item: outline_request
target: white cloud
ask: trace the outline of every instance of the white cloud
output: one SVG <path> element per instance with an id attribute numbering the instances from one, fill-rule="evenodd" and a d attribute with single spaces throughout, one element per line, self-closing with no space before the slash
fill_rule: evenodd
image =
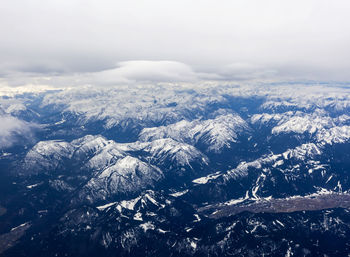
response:
<path id="1" fill-rule="evenodd" d="M 33 136 L 32 130 L 34 126 L 29 123 L 8 115 L 1 115 L 0 118 L 0 149 L 3 149 L 11 146 L 16 143 L 19 138 L 19 137 L 29 139 Z"/>

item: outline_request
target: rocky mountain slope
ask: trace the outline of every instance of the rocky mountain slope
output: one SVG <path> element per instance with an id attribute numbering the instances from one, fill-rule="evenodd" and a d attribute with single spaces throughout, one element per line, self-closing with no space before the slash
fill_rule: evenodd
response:
<path id="1" fill-rule="evenodd" d="M 27 92 L 0 92 L 0 121 L 13 121 L 0 135 L 0 214 L 0 256 L 169 256 L 229 256 L 233 255 L 254 256 L 345 256 L 349 251 L 350 222 L 348 217 L 350 189 L 350 89 L 347 85 L 282 83 L 238 86 L 234 85 L 158 85 L 143 87 L 96 88 L 92 87 Z"/>

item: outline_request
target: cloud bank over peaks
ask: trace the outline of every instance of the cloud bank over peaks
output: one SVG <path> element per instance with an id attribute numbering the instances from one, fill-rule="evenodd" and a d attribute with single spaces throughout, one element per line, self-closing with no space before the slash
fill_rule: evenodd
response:
<path id="1" fill-rule="evenodd" d="M 0 86 L 5 87 L 30 85 L 31 87 L 35 85 L 43 87 L 71 87 L 84 85 L 103 86 L 111 86 L 123 84 L 166 83 L 196 82 L 203 80 L 220 80 L 226 78 L 221 75 L 211 72 L 206 73 L 194 71 L 192 67 L 184 63 L 173 61 L 167 61 L 163 60 L 159 61 L 141 60 L 119 62 L 114 68 L 104 70 L 95 72 L 89 72 L 69 74 L 55 74 L 25 73 L 16 73 L 0 78 Z"/>
<path id="2" fill-rule="evenodd" d="M 302 66 L 297 69 L 275 67 L 271 65 L 265 65 L 253 63 L 241 62 L 235 62 L 230 64 L 202 70 L 181 62 L 168 60 L 133 60 L 118 63 L 112 68 L 94 72 L 85 72 L 54 74 L 50 73 L 48 74 L 28 72 L 16 72 L 2 76 L 0 74 L 0 96 L 2 91 L 7 90 L 12 87 L 29 88 L 35 91 L 34 88 L 45 90 L 51 90 L 55 88 L 65 88 L 88 85 L 95 86 L 141 85 L 164 83 L 200 83 L 214 81 L 220 83 L 224 81 L 228 82 L 257 81 L 269 82 L 282 81 L 301 81 L 311 79 L 319 80 L 323 76 L 319 76 L 317 70 L 314 71 L 314 76 L 308 78 L 303 76 Z M 292 76 L 285 70 L 294 70 Z M 323 71 L 328 76 L 332 73 Z"/>

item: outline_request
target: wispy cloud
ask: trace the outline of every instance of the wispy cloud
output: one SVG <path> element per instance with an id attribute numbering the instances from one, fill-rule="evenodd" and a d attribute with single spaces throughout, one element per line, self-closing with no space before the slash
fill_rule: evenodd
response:
<path id="1" fill-rule="evenodd" d="M 13 145 L 18 142 L 19 139 L 25 139 L 27 140 L 32 138 L 33 136 L 33 130 L 35 127 L 34 125 L 19 119 L 18 118 L 7 115 L 0 115 L 0 149 L 4 149 Z"/>

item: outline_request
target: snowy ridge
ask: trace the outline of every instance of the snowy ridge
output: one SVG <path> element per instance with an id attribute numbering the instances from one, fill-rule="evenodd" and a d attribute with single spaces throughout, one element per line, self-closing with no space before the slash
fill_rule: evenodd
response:
<path id="1" fill-rule="evenodd" d="M 160 209 L 164 208 L 165 205 L 163 197 L 161 196 L 157 193 L 152 190 L 145 190 L 147 191 L 141 193 L 138 197 L 128 200 L 123 200 L 119 202 L 113 203 L 114 207 L 112 208 L 116 210 L 120 213 L 124 213 L 126 211 L 132 211 L 136 213 L 139 213 L 144 209 L 152 207 L 156 209 Z"/>
<path id="2" fill-rule="evenodd" d="M 102 211 L 116 204 L 116 202 L 111 202 L 113 203 L 109 203 L 101 206 L 97 206 L 96 208 L 101 211 Z"/>
<path id="3" fill-rule="evenodd" d="M 229 148 L 231 143 L 237 142 L 239 134 L 250 131 L 249 125 L 237 114 L 228 114 L 226 115 L 218 115 L 215 119 L 187 121 L 183 120 L 177 123 L 166 126 L 162 126 L 154 128 L 146 128 L 141 131 L 140 135 L 140 139 L 144 141 L 149 141 L 162 138 L 171 138 L 178 141 L 193 144 L 202 143 L 207 146 L 208 151 L 220 152 L 224 147 Z"/>
<path id="4" fill-rule="evenodd" d="M 26 155 L 24 159 L 24 163 L 22 164 L 22 168 L 27 171 L 33 172 L 34 171 L 38 172 L 50 169 L 54 170 L 60 165 L 63 160 L 71 157 L 73 151 L 73 147 L 69 143 L 62 141 L 54 140 L 49 141 L 43 141 L 36 144 Z"/>
<path id="5" fill-rule="evenodd" d="M 256 114 L 252 116 L 251 121 L 253 124 L 268 125 L 273 126 L 271 133 L 277 135 L 283 133 L 294 133 L 301 134 L 306 133 L 313 134 L 322 129 L 332 128 L 335 124 L 332 118 L 328 116 L 321 110 L 317 110 L 310 114 L 298 111 L 294 112 L 290 111 L 284 113 L 270 114 L 266 113 L 260 114 Z"/>
<path id="6" fill-rule="evenodd" d="M 207 165 L 209 161 L 207 157 L 194 147 L 185 143 L 181 143 L 168 138 L 166 139 L 161 139 L 148 142 L 144 142 L 122 143 L 124 144 L 117 143 L 111 140 L 107 141 L 105 145 L 101 150 L 96 152 L 94 156 L 87 162 L 87 167 L 97 170 L 115 163 L 119 159 L 133 152 L 143 151 L 149 154 L 151 158 L 150 161 L 155 164 L 164 164 L 170 162 L 178 166 L 187 166 L 191 167 L 190 163 L 195 162 L 202 163 L 203 165 Z"/>
<path id="7" fill-rule="evenodd" d="M 78 156 L 81 155 L 93 154 L 102 149 L 109 143 L 106 139 L 100 136 L 96 136 L 88 135 L 81 138 L 72 141 L 71 144 L 75 146 L 77 148 L 74 154 Z"/>
<path id="8" fill-rule="evenodd" d="M 203 154 L 193 146 L 183 143 L 176 142 L 175 140 L 168 138 L 164 139 L 160 139 L 149 142 L 148 143 L 140 144 L 140 148 L 147 152 L 151 154 L 153 158 L 162 163 L 166 163 L 169 159 L 173 163 L 175 163 L 180 166 L 191 166 L 190 163 L 196 161 L 203 164 L 207 165 L 209 161 L 208 157 Z"/>
<path id="9" fill-rule="evenodd" d="M 272 99 L 267 101 L 260 106 L 260 109 L 265 110 L 272 110 L 274 111 L 279 109 L 280 108 L 286 107 L 289 108 L 297 107 L 299 106 L 295 103 L 289 101 L 289 99 L 287 100 L 277 99 L 279 100 L 272 100 Z"/>
<path id="10" fill-rule="evenodd" d="M 155 86 L 150 85 L 146 87 L 138 87 L 120 86 L 117 88 L 105 88 L 84 87 L 85 90 L 77 89 L 69 89 L 59 92 L 51 94 L 47 94 L 43 102 L 43 106 L 53 105 L 57 108 L 61 108 L 63 112 L 68 112 L 80 115 L 79 119 L 82 124 L 95 121 L 104 121 L 107 129 L 117 126 L 127 126 L 127 123 L 133 123 L 147 125 L 149 121 L 156 122 L 175 122 L 183 119 L 188 111 L 189 104 L 197 108 L 204 109 L 207 104 L 213 101 L 223 101 L 222 96 L 210 96 L 203 90 L 197 94 L 188 94 L 192 89 L 183 88 L 179 91 L 179 87 L 172 87 L 159 85 Z"/>
<path id="11" fill-rule="evenodd" d="M 289 108 L 305 111 L 314 111 L 315 105 L 319 109 L 325 108 L 336 111 L 345 111 L 350 108 L 349 88 L 342 85 L 306 85 L 293 83 L 293 87 L 286 83 L 279 85 L 266 85 L 252 84 L 241 86 L 220 83 L 205 83 L 200 86 L 171 84 L 163 85 L 149 85 L 145 87 L 137 87 L 123 86 L 107 88 L 99 88 L 88 86 L 64 89 L 41 87 L 1 87 L 0 95 L 7 95 L 12 100 L 0 99 L 1 106 L 6 108 L 12 105 L 6 102 L 13 102 L 13 110 L 18 110 L 29 107 L 27 103 L 33 101 L 29 98 L 16 98 L 17 94 L 27 94 L 36 95 L 40 93 L 44 98 L 41 103 L 42 108 L 50 106 L 56 111 L 73 115 L 78 118 L 80 124 L 84 125 L 91 122 L 102 121 L 107 129 L 119 126 L 124 127 L 136 125 L 143 127 L 149 127 L 153 124 L 172 124 L 185 119 L 190 120 L 206 117 L 208 109 L 213 103 L 228 104 L 227 96 L 234 97 L 266 97 L 259 110 L 277 111 L 282 107 L 281 111 Z"/>
<path id="12" fill-rule="evenodd" d="M 193 180 L 193 183 L 198 184 L 205 184 L 211 181 L 215 184 L 215 180 L 220 179 L 227 181 L 233 179 L 235 180 L 243 177 L 247 176 L 250 168 L 254 168 L 259 170 L 266 166 L 276 168 L 284 164 L 284 160 L 294 159 L 303 160 L 311 159 L 318 155 L 322 155 L 322 145 L 318 146 L 313 143 L 307 143 L 293 149 L 290 149 L 281 154 L 271 154 L 262 157 L 250 162 L 241 162 L 236 168 L 229 170 L 225 172 L 218 172 L 210 174 L 207 176 L 203 177 Z M 263 171 L 262 176 L 265 176 Z"/>
<path id="13" fill-rule="evenodd" d="M 220 172 L 217 172 L 213 174 L 209 174 L 208 176 L 198 178 L 192 181 L 193 183 L 198 184 L 205 184 L 212 180 L 213 180 L 221 176 Z"/>
<path id="14" fill-rule="evenodd" d="M 341 143 L 348 141 L 350 137 L 349 126 L 345 125 L 350 119 L 348 115 L 342 115 L 338 117 L 332 118 L 329 116 L 325 115 L 324 111 L 318 110 L 310 114 L 308 114 L 298 111 L 294 113 L 290 111 L 282 114 L 270 114 L 266 113 L 253 115 L 250 121 L 254 124 L 267 125 L 273 126 L 271 133 L 277 135 L 283 133 L 294 133 L 299 134 L 308 133 L 315 136 L 315 140 L 326 144 Z"/>
<path id="15" fill-rule="evenodd" d="M 102 143 L 101 147 L 95 146 L 95 148 L 99 150 L 90 154 L 90 159 L 86 162 L 87 163 L 83 166 L 92 170 L 102 170 L 109 166 L 114 164 L 117 160 L 126 156 L 127 154 L 121 149 L 120 144 L 117 143 L 111 140 L 108 140 L 108 141 L 104 139 L 100 141 L 100 137 L 97 143 L 101 142 Z M 85 154 L 87 154 L 86 151 Z"/>
<path id="16" fill-rule="evenodd" d="M 169 194 L 171 196 L 175 197 L 179 197 L 186 194 L 186 192 L 187 194 L 189 190 L 187 189 L 185 190 Z"/>
<path id="17" fill-rule="evenodd" d="M 180 166 L 190 166 L 190 163 L 195 161 L 207 165 L 209 161 L 207 157 L 194 147 L 185 143 L 178 142 L 169 138 L 156 140 L 149 142 L 117 143 L 112 140 L 108 140 L 101 136 L 96 136 L 89 135 L 72 141 L 71 143 L 57 140 L 46 141 L 42 141 L 36 144 L 27 154 L 25 160 L 26 164 L 32 163 L 35 165 L 41 162 L 43 167 L 49 169 L 58 164 L 65 158 L 85 163 L 83 167 L 95 170 L 102 170 L 114 164 L 120 159 L 126 157 L 131 152 L 143 151 L 149 153 L 154 162 L 161 163 L 169 161 Z"/>
<path id="18" fill-rule="evenodd" d="M 164 172 L 155 165 L 167 164 L 170 162 L 179 167 L 186 166 L 192 168 L 191 163 L 198 163 L 203 165 L 207 165 L 209 161 L 207 157 L 194 147 L 184 143 L 179 143 L 172 139 L 160 139 L 149 142 L 117 143 L 112 140 L 108 140 L 100 136 L 93 136 L 89 135 L 75 140 L 70 143 L 56 140 L 40 142 L 30 150 L 24 160 L 24 164 L 29 170 L 33 169 L 44 172 L 53 170 L 61 166 L 63 167 L 66 161 L 72 160 L 79 169 L 90 171 L 86 175 L 91 176 L 79 194 L 79 197 L 93 202 L 97 200 L 102 200 L 114 195 L 136 192 L 154 186 L 156 182 L 164 178 Z M 66 189 L 68 191 L 72 190 L 71 186 L 62 180 L 57 180 L 49 184 L 59 191 Z M 150 157 L 144 158 L 143 156 L 137 157 L 131 156 L 141 152 L 139 151 L 148 153 Z"/>
<path id="19" fill-rule="evenodd" d="M 329 128 L 335 125 L 330 117 L 323 117 L 317 116 L 315 117 L 311 115 L 306 115 L 304 116 L 294 116 L 284 122 L 280 122 L 277 126 L 272 129 L 272 134 L 290 133 L 291 132 L 295 133 L 302 134 L 306 132 L 310 134 L 313 134 L 320 130 L 324 128 Z"/>
<path id="20" fill-rule="evenodd" d="M 147 125 L 148 121 L 158 122 L 173 123 L 185 119 L 189 112 L 198 112 L 198 110 L 204 110 L 212 103 L 224 103 L 228 100 L 224 96 L 243 97 L 255 96 L 262 97 L 267 97 L 266 101 L 262 104 L 261 109 L 266 110 L 274 110 L 279 107 L 294 108 L 308 110 L 312 110 L 312 107 L 316 105 L 320 108 L 327 108 L 338 111 L 350 108 L 350 104 L 349 89 L 341 86 L 313 85 L 293 84 L 293 87 L 286 83 L 279 85 L 247 85 L 241 86 L 210 83 L 211 84 L 202 84 L 197 87 L 193 85 L 149 85 L 146 87 L 138 87 L 120 86 L 117 88 L 100 88 L 88 87 L 68 89 L 62 90 L 58 92 L 47 93 L 43 101 L 42 106 L 53 105 L 58 108 L 63 112 L 68 112 L 79 114 L 81 122 L 100 121 L 105 121 L 106 129 L 121 124 L 127 120 L 133 121 L 139 124 Z"/>
<path id="21" fill-rule="evenodd" d="M 320 148 L 320 147 L 313 143 L 307 143 L 295 148 L 296 149 L 290 149 L 283 153 L 282 152 L 282 156 L 286 159 L 295 158 L 300 160 L 304 160 L 307 158 L 311 158 L 315 156 L 316 155 L 320 155 L 322 152 Z"/>
<path id="22" fill-rule="evenodd" d="M 115 164 L 107 168 L 95 177 L 90 180 L 84 187 L 82 194 L 82 197 L 86 197 L 88 200 L 93 201 L 99 199 L 105 199 L 109 196 L 121 193 L 125 193 L 136 192 L 153 185 L 157 181 L 163 178 L 164 175 L 160 169 L 152 165 L 143 162 L 131 156 L 127 156 L 122 159 L 118 160 Z M 85 196 L 85 191 L 88 194 Z"/>
<path id="23" fill-rule="evenodd" d="M 350 126 L 343 126 L 339 127 L 334 127 L 328 130 L 323 130 L 318 133 L 317 136 L 318 141 L 327 143 L 328 144 L 339 143 L 343 143 L 349 140 L 350 138 Z"/>

